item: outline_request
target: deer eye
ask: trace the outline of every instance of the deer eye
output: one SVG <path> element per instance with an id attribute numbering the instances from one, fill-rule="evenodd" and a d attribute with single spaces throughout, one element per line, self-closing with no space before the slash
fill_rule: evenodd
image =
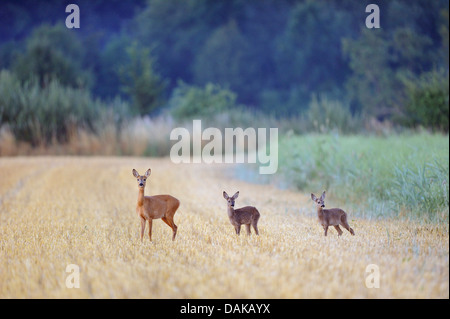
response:
<path id="1" fill-rule="evenodd" d="M 144 181 L 146 181 L 145 177 L 143 180 Z"/>
<path id="2" fill-rule="evenodd" d="M 136 180 L 139 181 L 139 178 Z"/>

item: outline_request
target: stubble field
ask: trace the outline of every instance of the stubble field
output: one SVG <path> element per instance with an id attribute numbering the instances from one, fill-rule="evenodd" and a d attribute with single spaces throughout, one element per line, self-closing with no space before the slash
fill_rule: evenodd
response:
<path id="1" fill-rule="evenodd" d="M 350 225 L 355 231 L 356 237 L 346 232 L 339 239 L 333 227 L 325 238 L 315 215 L 315 208 L 308 194 L 276 189 L 271 186 L 251 184 L 228 177 L 230 167 L 198 164 L 176 165 L 165 159 L 93 157 L 19 157 L 15 158 L 0 158 L 0 298 L 449 298 L 449 239 L 448 224 L 442 225 L 384 219 L 360 219 L 348 211 Z M 138 194 L 136 182 L 131 172 L 134 167 L 142 174 L 148 167 L 153 170 L 146 187 L 146 195 L 171 194 L 182 202 L 175 216 L 178 232 L 176 240 L 172 242 L 170 228 L 160 220 L 153 221 L 152 243 L 145 235 L 143 244 L 139 239 L 140 222 L 134 210 Z M 247 236 L 243 227 L 239 238 L 227 218 L 223 189 L 230 193 L 241 191 L 235 206 L 255 205 L 261 213 L 259 224 L 260 236 Z M 68 288 L 66 266 L 76 264 L 80 270 L 80 288 Z M 378 266 L 380 288 L 367 288 L 366 278 L 374 273 L 366 272 L 366 267 L 372 264 Z"/>

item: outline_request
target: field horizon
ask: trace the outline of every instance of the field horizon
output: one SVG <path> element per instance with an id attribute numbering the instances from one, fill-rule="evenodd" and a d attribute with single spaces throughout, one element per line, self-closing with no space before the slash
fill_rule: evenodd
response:
<path id="1" fill-rule="evenodd" d="M 235 173 L 232 165 L 172 164 L 169 158 L 105 157 L 0 157 L 0 298 L 449 298 L 449 225 L 412 220 L 385 218 L 363 218 L 348 209 L 349 222 L 357 236 L 351 236 L 347 231 L 339 238 L 335 229 L 331 227 L 326 238 L 318 222 L 314 205 L 307 192 L 277 189 L 272 185 L 252 184 L 233 177 Z M 148 240 L 147 229 L 142 244 L 139 239 L 139 219 L 135 211 L 138 190 L 131 172 L 134 167 L 140 174 L 149 168 L 153 169 L 145 190 L 145 195 L 171 194 L 182 202 L 174 218 L 178 228 L 177 239 L 171 242 L 172 230 L 160 220 L 153 221 L 152 243 Z M 256 206 L 261 214 L 259 225 L 260 236 L 247 236 L 243 227 L 240 237 L 236 236 L 227 216 L 223 190 L 229 193 L 241 191 L 235 207 Z M 80 288 L 67 288 L 67 265 L 77 265 L 80 270 Z M 370 288 L 366 285 L 368 265 L 375 265 L 379 268 L 380 288 Z M 331 198 L 326 204 L 334 206 Z"/>

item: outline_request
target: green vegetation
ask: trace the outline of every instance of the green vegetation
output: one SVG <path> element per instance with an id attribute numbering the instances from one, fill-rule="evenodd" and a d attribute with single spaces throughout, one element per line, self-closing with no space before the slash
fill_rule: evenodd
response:
<path id="1" fill-rule="evenodd" d="M 23 83 L 32 80 L 37 80 L 41 88 L 47 86 L 51 81 L 56 80 L 63 86 L 79 88 L 89 87 L 93 74 L 82 66 L 86 53 L 79 38 L 65 27 L 60 25 L 52 26 L 45 24 L 36 28 L 26 40 L 26 48 L 25 52 L 19 54 L 12 66 L 14 72 Z"/>
<path id="2" fill-rule="evenodd" d="M 16 76 L 8 71 L 0 71 L 0 122 L 6 123 L 16 139 L 29 143 L 34 146 L 47 144 L 53 141 L 61 143 L 68 142 L 70 135 L 79 129 L 83 129 L 93 133 L 101 133 L 103 121 L 108 113 L 114 113 L 113 121 L 116 126 L 129 115 L 127 105 L 117 100 L 107 105 L 99 100 L 93 98 L 88 90 L 62 86 L 58 80 L 52 80 L 43 87 L 36 81 L 32 81 L 22 84 Z"/>
<path id="3" fill-rule="evenodd" d="M 405 105 L 406 113 L 404 120 L 404 125 L 410 127 L 416 127 L 421 126 L 429 128 L 435 131 L 449 132 L 449 78 L 448 73 L 433 71 L 421 75 L 418 81 L 407 81 L 408 94 L 409 98 Z"/>
<path id="4" fill-rule="evenodd" d="M 162 103 L 162 97 L 166 82 L 161 79 L 160 75 L 156 74 L 153 67 L 154 61 L 150 54 L 150 50 L 146 48 L 139 48 L 135 42 L 125 50 L 129 57 L 130 61 L 129 63 L 120 67 L 119 70 L 122 83 L 122 89 L 124 93 L 131 97 L 134 114 L 140 115 L 143 114 L 147 114 L 158 108 Z"/>
<path id="5" fill-rule="evenodd" d="M 305 192 L 317 192 L 327 189 L 329 198 L 346 205 L 351 205 L 356 215 L 371 217 L 389 217 L 400 216 L 408 218 L 422 218 L 433 221 L 448 221 L 449 203 L 449 137 L 425 133 L 392 135 L 388 138 L 372 136 L 341 136 L 337 134 L 297 136 L 281 139 L 279 150 L 279 173 L 289 185 Z"/>
<path id="6" fill-rule="evenodd" d="M 89 17 L 78 30 L 68 29 L 55 17 L 64 16 L 64 4 L 56 0 L 34 3 L 5 0 L 0 5 L 5 23 L 12 27 L 0 31 L 0 69 L 6 69 L 15 74 L 22 83 L 37 81 L 42 88 L 55 79 L 61 86 L 88 90 L 94 100 L 111 101 L 118 97 L 129 104 L 130 116 L 154 115 L 171 107 L 176 113 L 176 117 L 205 115 L 223 107 L 212 105 L 202 94 L 213 96 L 226 89 L 228 104 L 234 104 L 278 118 L 304 117 L 310 106 L 327 100 L 345 109 L 352 123 L 345 124 L 346 130 L 353 132 L 363 127 L 369 118 L 397 126 L 413 128 L 421 127 L 447 133 L 448 125 L 443 118 L 449 113 L 448 86 L 448 2 L 443 0 L 423 1 L 392 0 L 379 2 L 383 25 L 378 29 L 367 29 L 364 23 L 368 1 L 289 0 L 245 1 L 240 0 L 220 1 L 139 0 L 128 3 L 82 0 L 77 3 Z M 209 103 L 186 107 L 185 101 L 195 95 L 191 100 Z M 354 118 L 362 119 L 363 123 L 355 123 Z M 178 101 L 183 105 L 173 106 Z"/>
<path id="7" fill-rule="evenodd" d="M 170 101 L 169 100 L 170 112 L 176 119 L 180 119 L 205 118 L 203 117 L 212 118 L 215 114 L 236 110 L 236 94 L 227 89 L 223 89 L 219 86 L 211 83 L 206 84 L 204 88 L 187 85 L 183 83 L 179 83 L 179 86 L 175 89 Z"/>

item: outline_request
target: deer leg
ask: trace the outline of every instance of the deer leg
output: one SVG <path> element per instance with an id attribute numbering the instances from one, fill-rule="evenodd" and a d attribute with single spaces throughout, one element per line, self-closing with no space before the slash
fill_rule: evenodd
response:
<path id="1" fill-rule="evenodd" d="M 354 231 L 353 230 L 349 225 L 346 219 L 347 218 L 345 218 L 341 220 L 341 225 L 346 229 L 353 235 L 355 235 Z"/>
<path id="2" fill-rule="evenodd" d="M 162 217 L 161 219 L 170 227 L 172 228 L 172 227 L 169 221 L 166 217 Z"/>
<path id="3" fill-rule="evenodd" d="M 343 232 L 340 228 L 339 225 L 336 225 L 334 226 L 338 233 L 338 236 L 341 236 Z"/>
<path id="4" fill-rule="evenodd" d="M 251 235 L 251 231 L 250 224 L 245 224 L 247 232 L 247 235 Z"/>
<path id="5" fill-rule="evenodd" d="M 165 217 L 173 231 L 173 235 L 172 240 L 176 240 L 175 239 L 177 232 L 177 226 L 174 222 L 174 215 L 179 206 L 179 202 L 174 206 L 167 212 Z"/>
<path id="6" fill-rule="evenodd" d="M 328 226 L 323 225 L 325 226 L 323 226 L 324 230 L 324 235 L 327 236 Z"/>
<path id="7" fill-rule="evenodd" d="M 150 241 L 152 241 L 151 237 L 152 235 L 152 219 L 150 219 L 148 220 L 149 226 L 149 231 L 148 233 Z"/>
<path id="8" fill-rule="evenodd" d="M 173 232 L 173 235 L 172 240 L 175 240 L 176 235 L 177 231 L 177 227 L 174 222 L 173 219 L 173 218 L 166 217 L 162 217 L 162 219 L 168 226 L 172 228 Z"/>
<path id="9" fill-rule="evenodd" d="M 253 222 L 252 225 L 255 231 L 256 235 L 259 235 L 259 233 L 257 225 L 257 221 L 255 222 Z"/>
<path id="10" fill-rule="evenodd" d="M 240 233 L 241 225 L 237 225 L 239 226 L 235 226 L 236 234 L 239 235 L 240 235 Z"/>
<path id="11" fill-rule="evenodd" d="M 173 232 L 173 236 L 172 239 L 174 242 L 177 232 L 177 227 L 174 222 L 172 218 L 171 220 L 168 221 L 170 221 Z"/>
<path id="12" fill-rule="evenodd" d="M 143 241 L 143 237 L 145 229 L 146 220 L 145 219 L 141 217 L 141 229 L 140 234 L 141 242 Z"/>

